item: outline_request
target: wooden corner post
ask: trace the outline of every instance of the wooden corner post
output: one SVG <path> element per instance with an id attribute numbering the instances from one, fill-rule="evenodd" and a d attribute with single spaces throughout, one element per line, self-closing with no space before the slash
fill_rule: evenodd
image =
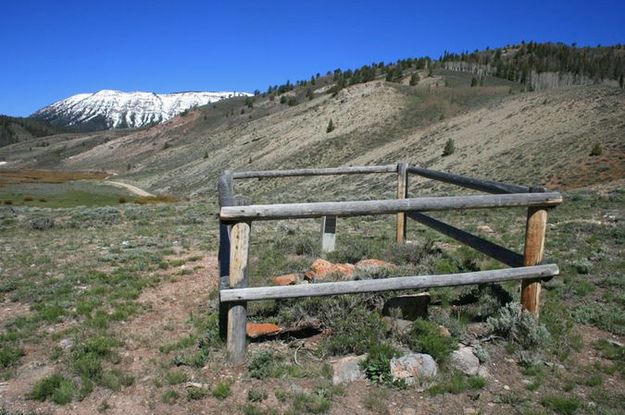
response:
<path id="1" fill-rule="evenodd" d="M 407 197 L 408 182 L 407 175 L 407 165 L 404 161 L 397 164 L 397 199 L 406 199 Z M 401 212 L 397 213 L 396 222 L 396 242 L 401 243 L 405 242 L 406 232 L 406 212 Z"/>
<path id="2" fill-rule="evenodd" d="M 218 252 L 219 274 L 219 283 L 218 290 L 228 288 L 228 278 L 230 266 L 230 226 L 226 223 L 220 220 L 219 227 L 219 243 Z M 219 204 L 220 208 L 226 206 L 231 206 L 235 205 L 233 193 L 233 179 L 231 171 L 226 170 L 219 176 L 218 183 L 218 190 Z M 227 333 L 227 316 L 228 312 L 227 305 L 219 302 L 219 329 L 220 337 L 225 340 Z"/>
<path id="3" fill-rule="evenodd" d="M 547 207 L 529 207 L 527 216 L 524 255 L 524 266 L 531 266 L 540 264 L 543 259 L 546 227 L 547 221 Z M 537 316 L 539 316 L 541 283 L 539 279 L 522 280 L 521 289 L 521 303 L 524 309 Z M 541 187 L 534 187 L 530 189 L 530 193 L 538 193 L 545 192 L 545 189 Z"/>
<path id="4" fill-rule="evenodd" d="M 249 222 L 238 222 L 231 227 L 231 238 L 230 267 L 228 281 L 228 288 L 246 288 L 248 285 L 248 269 L 250 232 L 251 228 Z M 240 364 L 245 361 L 246 347 L 246 332 L 247 312 L 246 308 L 247 304 L 244 300 L 240 302 L 234 302 L 228 305 L 227 340 L 227 347 L 228 357 L 231 363 L 236 364 Z"/>

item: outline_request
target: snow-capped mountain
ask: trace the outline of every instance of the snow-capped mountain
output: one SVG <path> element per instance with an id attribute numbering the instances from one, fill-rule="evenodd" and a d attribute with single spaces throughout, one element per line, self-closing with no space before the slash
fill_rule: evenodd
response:
<path id="1" fill-rule="evenodd" d="M 125 92 L 113 90 L 102 90 L 95 93 L 78 94 L 54 103 L 35 112 L 32 117 L 46 120 L 54 125 L 65 127 L 73 127 L 84 130 L 90 130 L 116 128 L 136 128 L 166 121 L 190 108 L 237 96 L 248 96 L 252 94 L 241 92 L 185 92 L 165 94 L 160 94 L 148 92 Z"/>

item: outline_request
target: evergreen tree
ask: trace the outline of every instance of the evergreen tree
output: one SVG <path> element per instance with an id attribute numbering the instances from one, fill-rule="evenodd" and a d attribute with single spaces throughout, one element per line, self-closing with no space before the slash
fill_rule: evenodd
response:
<path id="1" fill-rule="evenodd" d="M 332 132 L 335 128 L 335 127 L 331 118 L 330 120 L 327 127 L 326 132 L 328 133 Z"/>
<path id="2" fill-rule="evenodd" d="M 417 72 L 413 73 L 410 79 L 409 85 L 410 84 L 411 86 L 415 86 L 419 83 L 420 79 L 420 78 Z"/>
<path id="3" fill-rule="evenodd" d="M 455 143 L 453 139 L 451 138 L 450 137 L 447 141 L 442 154 L 444 157 L 453 154 L 455 150 Z"/>

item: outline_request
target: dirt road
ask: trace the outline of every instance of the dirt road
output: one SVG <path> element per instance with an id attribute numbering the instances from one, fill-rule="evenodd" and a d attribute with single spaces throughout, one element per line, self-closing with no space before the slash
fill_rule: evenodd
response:
<path id="1" fill-rule="evenodd" d="M 128 190 L 134 194 L 140 196 L 145 196 L 149 197 L 154 196 L 154 195 L 148 192 L 133 185 L 128 184 L 126 183 L 114 181 L 109 181 L 107 180 L 102 183 L 107 184 L 115 186 L 120 188 L 124 188 Z"/>

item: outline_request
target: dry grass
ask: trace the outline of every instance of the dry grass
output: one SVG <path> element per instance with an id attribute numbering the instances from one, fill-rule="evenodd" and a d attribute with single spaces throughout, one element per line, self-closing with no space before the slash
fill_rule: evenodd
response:
<path id="1" fill-rule="evenodd" d="M 103 179 L 108 175 L 103 172 L 75 171 L 41 170 L 21 169 L 19 170 L 11 170 L 3 171 L 0 177 L 0 186 L 9 184 L 32 183 L 52 183 L 57 184 L 77 180 L 95 180 Z"/>

